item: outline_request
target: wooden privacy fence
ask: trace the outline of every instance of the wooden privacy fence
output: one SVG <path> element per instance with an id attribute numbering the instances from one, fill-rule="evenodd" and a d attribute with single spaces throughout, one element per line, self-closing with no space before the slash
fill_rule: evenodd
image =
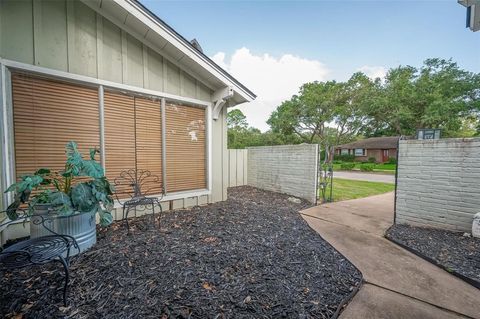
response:
<path id="1" fill-rule="evenodd" d="M 248 150 L 244 149 L 228 149 L 228 161 L 229 165 L 228 178 L 228 187 L 242 186 L 247 184 L 247 172 L 248 154 Z"/>

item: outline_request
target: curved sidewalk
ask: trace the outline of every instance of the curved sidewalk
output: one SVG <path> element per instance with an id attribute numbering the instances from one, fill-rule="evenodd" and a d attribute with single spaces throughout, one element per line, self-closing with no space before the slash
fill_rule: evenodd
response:
<path id="1" fill-rule="evenodd" d="M 343 312 L 340 318 L 429 318 L 433 319 L 448 318 L 480 318 L 480 291 L 452 275 L 394 244 L 383 237 L 384 233 L 393 222 L 393 192 L 355 200 L 339 202 L 313 207 L 300 212 L 309 225 L 348 259 L 363 273 L 364 285 Z"/>

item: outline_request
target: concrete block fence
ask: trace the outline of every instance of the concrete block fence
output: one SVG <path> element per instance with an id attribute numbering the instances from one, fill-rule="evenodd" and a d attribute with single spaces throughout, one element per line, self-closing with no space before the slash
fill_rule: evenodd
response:
<path id="1" fill-rule="evenodd" d="M 276 146 L 254 147 L 248 148 L 248 185 L 253 186 L 267 190 L 288 194 L 305 199 L 313 203 L 316 202 L 318 150 L 318 145 L 312 144 L 301 144 L 299 145 L 288 145 Z"/>
<path id="2" fill-rule="evenodd" d="M 396 222 L 420 226 L 435 227 L 449 230 L 470 232 L 474 214 L 480 212 L 480 138 L 465 138 L 463 139 L 416 140 L 401 140 L 399 146 L 397 190 L 396 199 Z"/>

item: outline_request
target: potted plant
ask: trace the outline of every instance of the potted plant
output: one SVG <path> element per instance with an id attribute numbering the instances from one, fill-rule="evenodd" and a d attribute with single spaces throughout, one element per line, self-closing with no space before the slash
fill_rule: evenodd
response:
<path id="1" fill-rule="evenodd" d="M 96 213 L 102 226 L 107 226 L 112 223 L 113 219 L 111 212 L 113 208 L 112 187 L 105 176 L 102 166 L 95 159 L 95 155 L 100 152 L 95 149 L 90 149 L 90 159 L 84 159 L 75 142 L 72 141 L 66 144 L 66 162 L 64 170 L 57 172 L 46 168 L 42 168 L 29 175 L 22 176 L 20 181 L 10 186 L 5 192 L 14 192 L 14 200 L 8 207 L 6 211 L 9 218 L 13 220 L 19 218 L 18 211 L 24 207 L 31 218 L 30 228 L 31 238 L 52 234 L 43 226 L 46 226 L 57 233 L 73 236 L 77 240 L 81 252 L 96 244 Z M 39 215 L 47 215 L 48 225 L 35 222 L 35 218 L 43 218 Z"/>

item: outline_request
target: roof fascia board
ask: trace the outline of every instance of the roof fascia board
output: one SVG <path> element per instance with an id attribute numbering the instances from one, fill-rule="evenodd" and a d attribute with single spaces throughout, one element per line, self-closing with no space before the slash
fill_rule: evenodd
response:
<path id="1" fill-rule="evenodd" d="M 184 39 L 183 39 L 156 20 L 135 1 L 129 0 L 111 0 L 126 10 L 133 16 L 141 21 L 149 28 L 154 31 L 202 67 L 208 71 L 219 80 L 223 82 L 227 86 L 233 86 L 237 92 L 248 101 L 252 101 L 256 97 L 253 93 L 249 92 L 237 83 L 228 77 L 213 63 L 207 59 L 198 52 L 190 45 L 186 44 Z"/>

